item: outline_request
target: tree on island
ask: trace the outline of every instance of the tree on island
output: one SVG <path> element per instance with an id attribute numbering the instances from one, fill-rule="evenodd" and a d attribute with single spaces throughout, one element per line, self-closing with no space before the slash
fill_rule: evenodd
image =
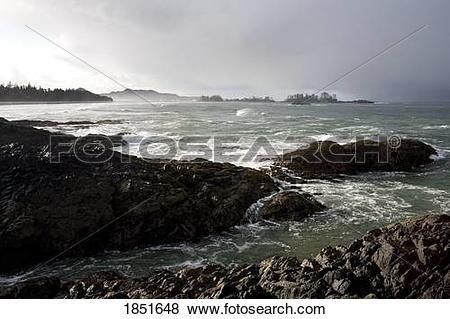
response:
<path id="1" fill-rule="evenodd" d="M 338 101 L 335 94 L 332 95 L 326 92 L 322 92 L 319 96 L 314 94 L 311 95 L 302 93 L 288 96 L 285 101 L 286 102 L 293 104 L 300 104 L 321 103 L 337 103 Z"/>
<path id="2" fill-rule="evenodd" d="M 213 95 L 211 96 L 201 96 L 200 99 L 201 102 L 275 102 L 273 98 L 269 96 L 263 97 L 254 97 L 256 96 L 250 97 L 236 98 L 228 99 L 224 99 L 219 95 Z"/>
<path id="3" fill-rule="evenodd" d="M 260 97 L 252 96 L 254 97 L 245 97 L 241 98 L 227 99 L 227 101 L 246 102 L 261 102 L 266 103 L 275 102 L 275 100 L 271 97 L 270 96 Z"/>
<path id="4" fill-rule="evenodd" d="M 211 96 L 201 96 L 200 99 L 201 102 L 222 102 L 225 100 L 219 95 L 213 95 Z"/>
<path id="5" fill-rule="evenodd" d="M 109 97 L 103 96 L 93 93 L 82 88 L 76 89 L 46 89 L 39 87 L 29 85 L 31 84 L 18 86 L 17 84 L 13 85 L 10 81 L 6 86 L 2 84 L 0 86 L 0 101 L 5 102 L 76 102 L 80 101 L 99 102 L 105 102 L 114 101 Z"/>
<path id="6" fill-rule="evenodd" d="M 319 95 L 314 94 L 308 95 L 310 94 L 296 94 L 288 96 L 284 101 L 288 103 L 301 105 L 301 104 L 324 103 L 328 104 L 337 103 L 345 103 L 366 104 L 370 104 L 375 103 L 372 101 L 361 99 L 349 101 L 342 101 L 338 100 L 335 94 L 331 94 L 324 92 Z"/>

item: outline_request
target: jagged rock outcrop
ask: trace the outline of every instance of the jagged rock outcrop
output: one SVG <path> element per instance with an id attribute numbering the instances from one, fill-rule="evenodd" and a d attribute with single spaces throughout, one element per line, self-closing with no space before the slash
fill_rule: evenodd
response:
<path id="1" fill-rule="evenodd" d="M 386 140 L 378 142 L 361 140 L 356 142 L 342 145 L 332 141 L 322 141 L 311 143 L 307 148 L 303 148 L 284 155 L 275 162 L 275 165 L 287 168 L 305 178 L 324 178 L 335 177 L 342 174 L 348 175 L 372 171 L 412 171 L 422 166 L 433 162 L 430 156 L 437 154 L 436 150 L 432 147 L 420 141 L 411 139 L 404 139 Z"/>
<path id="2" fill-rule="evenodd" d="M 346 247 L 326 247 L 313 259 L 307 259 L 302 262 L 294 257 L 273 257 L 256 264 L 227 267 L 216 265 L 211 265 L 174 272 L 163 270 L 153 271 L 149 276 L 141 278 L 129 278 L 115 272 L 103 272 L 85 279 L 62 283 L 58 279 L 45 277 L 37 278 L 8 287 L 0 287 L 0 297 L 20 298 L 49 296 L 59 298 L 446 298 L 450 297 L 450 215 L 429 215 L 379 229 L 375 229 Z"/>
<path id="3" fill-rule="evenodd" d="M 58 156 L 58 143 L 50 144 L 50 133 L 42 130 L 14 125 L 5 120 L 0 120 L 0 271 L 16 270 L 27 265 L 45 260 L 59 253 L 73 244 L 100 229 L 99 233 L 71 250 L 64 256 L 93 254 L 108 249 L 128 249 L 138 246 L 192 240 L 209 234 L 218 233 L 243 222 L 247 208 L 259 199 L 275 192 L 277 188 L 270 177 L 258 171 L 229 164 L 215 163 L 202 160 L 188 162 L 168 161 L 148 161 L 114 152 L 110 149 L 115 142 L 104 136 L 93 135 L 85 137 L 74 147 L 78 150 L 85 150 L 75 157 L 73 150 L 69 153 L 65 147 Z M 56 135 L 57 142 L 72 143 L 75 139 L 72 135 Z M 49 158 L 60 162 L 50 164 Z"/>

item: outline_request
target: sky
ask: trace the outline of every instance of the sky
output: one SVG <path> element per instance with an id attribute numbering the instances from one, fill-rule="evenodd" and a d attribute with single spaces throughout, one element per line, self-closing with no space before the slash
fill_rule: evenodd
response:
<path id="1" fill-rule="evenodd" d="M 122 87 L 34 33 L 24 26 L 30 26 L 69 51 L 110 76 L 125 87 L 171 92 L 184 95 L 220 94 L 226 97 L 259 96 L 269 95 L 279 99 L 298 92 L 315 92 L 422 26 L 426 27 L 327 89 L 343 99 L 364 98 L 380 101 L 450 101 L 450 1 L 446 0 L 244 0 L 237 1 L 227 0 L 98 0 L 94 1 L 74 0 L 61 1 L 51 0 L 0 0 L 0 83 L 34 84 L 44 87 L 82 87 L 97 93 L 123 89 Z"/>

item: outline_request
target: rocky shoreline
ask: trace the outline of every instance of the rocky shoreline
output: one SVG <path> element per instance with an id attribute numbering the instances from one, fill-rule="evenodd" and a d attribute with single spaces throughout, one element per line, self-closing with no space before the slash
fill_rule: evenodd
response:
<path id="1" fill-rule="evenodd" d="M 107 141 L 104 136 L 90 135 L 78 140 L 74 147 L 88 152 L 83 157 L 75 156 L 75 151 L 58 150 L 56 145 L 49 145 L 50 135 L 47 131 L 0 120 L 0 164 L 3 169 L 0 173 L 0 255 L 0 272 L 15 271 L 48 259 L 101 228 L 101 232 L 67 252 L 64 257 L 91 255 L 106 250 L 119 249 L 124 250 L 136 247 L 194 240 L 209 235 L 219 233 L 237 225 L 248 222 L 247 209 L 260 199 L 276 193 L 280 190 L 271 177 L 262 172 L 225 163 L 215 163 L 200 159 L 188 162 L 144 160 L 112 151 L 112 145 L 106 145 L 110 138 L 116 143 L 122 143 L 121 136 L 110 137 Z M 275 197 L 264 214 L 266 218 L 299 220 L 325 207 L 310 196 L 297 190 Z M 75 136 L 56 134 L 58 141 L 66 144 L 75 142 Z M 58 154 L 58 163 L 50 163 L 50 154 Z"/>
<path id="2" fill-rule="evenodd" d="M 254 203 L 263 200 L 257 218 L 297 221 L 327 208 L 300 189 L 280 190 L 279 180 L 290 176 L 286 172 L 297 174 L 303 178 L 325 178 L 374 170 L 399 170 L 410 171 L 432 162 L 429 157 L 437 152 L 431 147 L 416 140 L 403 140 L 399 146 L 394 148 L 382 143 L 359 146 L 357 143 L 339 146 L 332 142 L 324 142 L 296 152 L 277 161 L 271 172 L 275 179 L 264 172 L 223 163 L 215 163 L 200 159 L 188 162 L 146 160 L 113 152 L 112 147 L 118 143 L 124 143 L 121 136 L 110 137 L 90 135 L 78 140 L 72 135 L 56 134 L 58 142 L 75 145 L 68 151 L 49 142 L 54 133 L 32 127 L 34 123 L 27 121 L 11 122 L 0 118 L 0 256 L 0 272 L 13 272 L 44 261 L 65 251 L 60 257 L 93 255 L 107 249 L 127 250 L 135 247 L 196 240 L 204 236 L 220 233 L 234 226 L 249 222 L 248 213 Z M 397 291 L 385 282 L 387 276 L 393 276 L 396 287 L 402 285 L 400 276 L 412 276 L 411 270 L 403 274 L 405 265 L 396 263 L 398 270 L 384 269 L 374 261 L 382 273 L 378 283 L 360 288 L 343 289 L 362 273 L 368 278 L 376 275 L 369 269 L 360 270 L 351 264 L 353 259 L 375 258 L 369 251 L 360 252 L 358 257 L 349 257 L 344 249 L 340 247 L 329 250 L 334 256 L 327 267 L 320 259 L 310 261 L 309 267 L 292 258 L 276 258 L 253 265 L 228 268 L 213 265 L 174 273 L 162 271 L 145 279 L 126 278 L 117 273 L 104 273 L 82 281 L 64 284 L 55 278 L 40 278 L 0 289 L 0 297 L 124 297 L 240 297 L 365 297 L 372 294 L 376 297 L 442 297 L 443 293 L 433 279 L 432 288 Z M 443 266 L 448 266 L 448 216 L 426 217 L 417 227 L 427 237 L 425 223 L 436 223 L 439 246 L 428 247 L 429 241 L 419 247 L 437 250 L 433 254 L 447 262 L 436 266 L 438 271 L 445 272 Z M 377 150 L 387 160 L 380 163 L 371 154 L 364 165 L 355 160 L 330 162 L 330 156 L 350 156 L 352 151 L 359 157 L 367 148 L 371 151 Z M 297 288 L 276 288 L 278 284 L 270 288 L 266 277 L 275 275 L 294 274 L 294 268 L 301 272 L 294 276 Z M 386 235 L 385 242 L 397 241 L 401 248 L 406 243 L 399 238 Z M 407 225 L 400 229 L 409 232 L 404 236 L 415 236 L 416 229 Z M 339 270 L 336 274 L 318 275 L 328 267 Z M 315 156 L 318 146 L 320 151 L 319 161 L 309 162 L 308 156 Z M 430 261 L 418 266 L 423 271 L 432 271 Z M 345 255 L 350 266 L 345 268 L 338 261 Z M 382 245 L 392 256 L 401 253 Z M 322 280 L 335 288 L 325 291 Z M 411 263 L 424 262 L 418 254 Z M 369 243 L 364 247 L 371 251 L 376 249 Z M 55 153 L 59 163 L 50 163 Z M 351 275 L 344 268 L 359 272 Z M 84 156 L 75 155 L 82 149 Z M 122 288 L 111 291 L 110 286 Z M 267 273 L 263 269 L 275 269 Z"/>
<path id="3" fill-rule="evenodd" d="M 49 135 L 47 131 L 1 122 L 0 127 L 0 164 L 2 168 L 0 175 L 0 252 L 1 256 L 0 271 L 16 270 L 47 259 L 109 223 L 114 222 L 88 241 L 79 245 L 65 256 L 85 256 L 109 249 L 128 249 L 142 245 L 153 245 L 171 242 L 194 240 L 200 237 L 220 232 L 244 222 L 247 208 L 259 199 L 275 192 L 277 188 L 270 177 L 255 170 L 201 160 L 189 162 L 165 161 L 145 161 L 131 156 L 125 158 L 117 152 L 97 150 L 98 144 L 88 144 L 100 137 L 88 136 L 78 147 L 91 147 L 89 156 L 95 157 L 98 151 L 109 160 L 96 163 L 82 161 L 72 153 L 60 155 L 59 163 L 49 163 Z M 71 142 L 73 137 L 62 135 L 64 143 Z"/>
<path id="4" fill-rule="evenodd" d="M 140 278 L 130 278 L 116 272 L 103 272 L 81 280 L 62 282 L 57 278 L 49 277 L 39 277 L 7 287 L 0 287 L 0 297 L 5 298 L 450 298 L 450 215 L 428 215 L 405 222 L 374 230 L 352 243 L 347 247 L 326 247 L 314 258 L 301 261 L 294 257 L 273 257 L 255 264 L 226 267 L 218 265 L 210 265 L 173 272 L 164 270 L 152 271 L 150 275 Z"/>

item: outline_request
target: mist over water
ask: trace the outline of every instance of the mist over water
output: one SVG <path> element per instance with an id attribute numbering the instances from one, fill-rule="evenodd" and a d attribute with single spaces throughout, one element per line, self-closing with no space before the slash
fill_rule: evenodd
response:
<path id="1" fill-rule="evenodd" d="M 115 269 L 134 276 L 145 275 L 151 268 L 173 268 L 203 264 L 210 262 L 225 264 L 254 262 L 273 255 L 293 255 L 303 258 L 315 255 L 322 248 L 328 245 L 346 244 L 371 229 L 413 216 L 431 213 L 450 213 L 450 104 L 405 104 L 292 106 L 278 103 L 231 103 L 187 103 L 156 105 L 140 103 L 66 104 L 38 105 L 0 105 L 0 116 L 10 119 L 23 119 L 64 121 L 78 121 L 121 120 L 121 124 L 74 125 L 45 128 L 82 136 L 93 133 L 110 134 L 123 133 L 126 139 L 131 143 L 147 136 L 179 138 L 185 136 L 221 136 L 232 135 L 242 137 L 242 152 L 258 137 L 265 136 L 278 151 L 286 148 L 286 137 L 297 136 L 344 141 L 356 137 L 371 137 L 393 135 L 419 139 L 436 147 L 440 153 L 435 163 L 416 173 L 369 173 L 333 181 L 315 180 L 297 186 L 303 190 L 311 193 L 328 207 L 327 211 L 315 215 L 302 222 L 285 222 L 277 223 L 264 221 L 236 227 L 223 234 L 202 239 L 198 242 L 159 246 L 123 252 L 107 252 L 95 258 L 79 258 L 60 261 L 40 270 L 40 274 L 57 275 L 63 278 L 75 278 L 104 269 Z M 237 163 L 235 164 L 258 167 L 255 163 Z M 131 147 L 130 153 L 137 151 Z"/>

